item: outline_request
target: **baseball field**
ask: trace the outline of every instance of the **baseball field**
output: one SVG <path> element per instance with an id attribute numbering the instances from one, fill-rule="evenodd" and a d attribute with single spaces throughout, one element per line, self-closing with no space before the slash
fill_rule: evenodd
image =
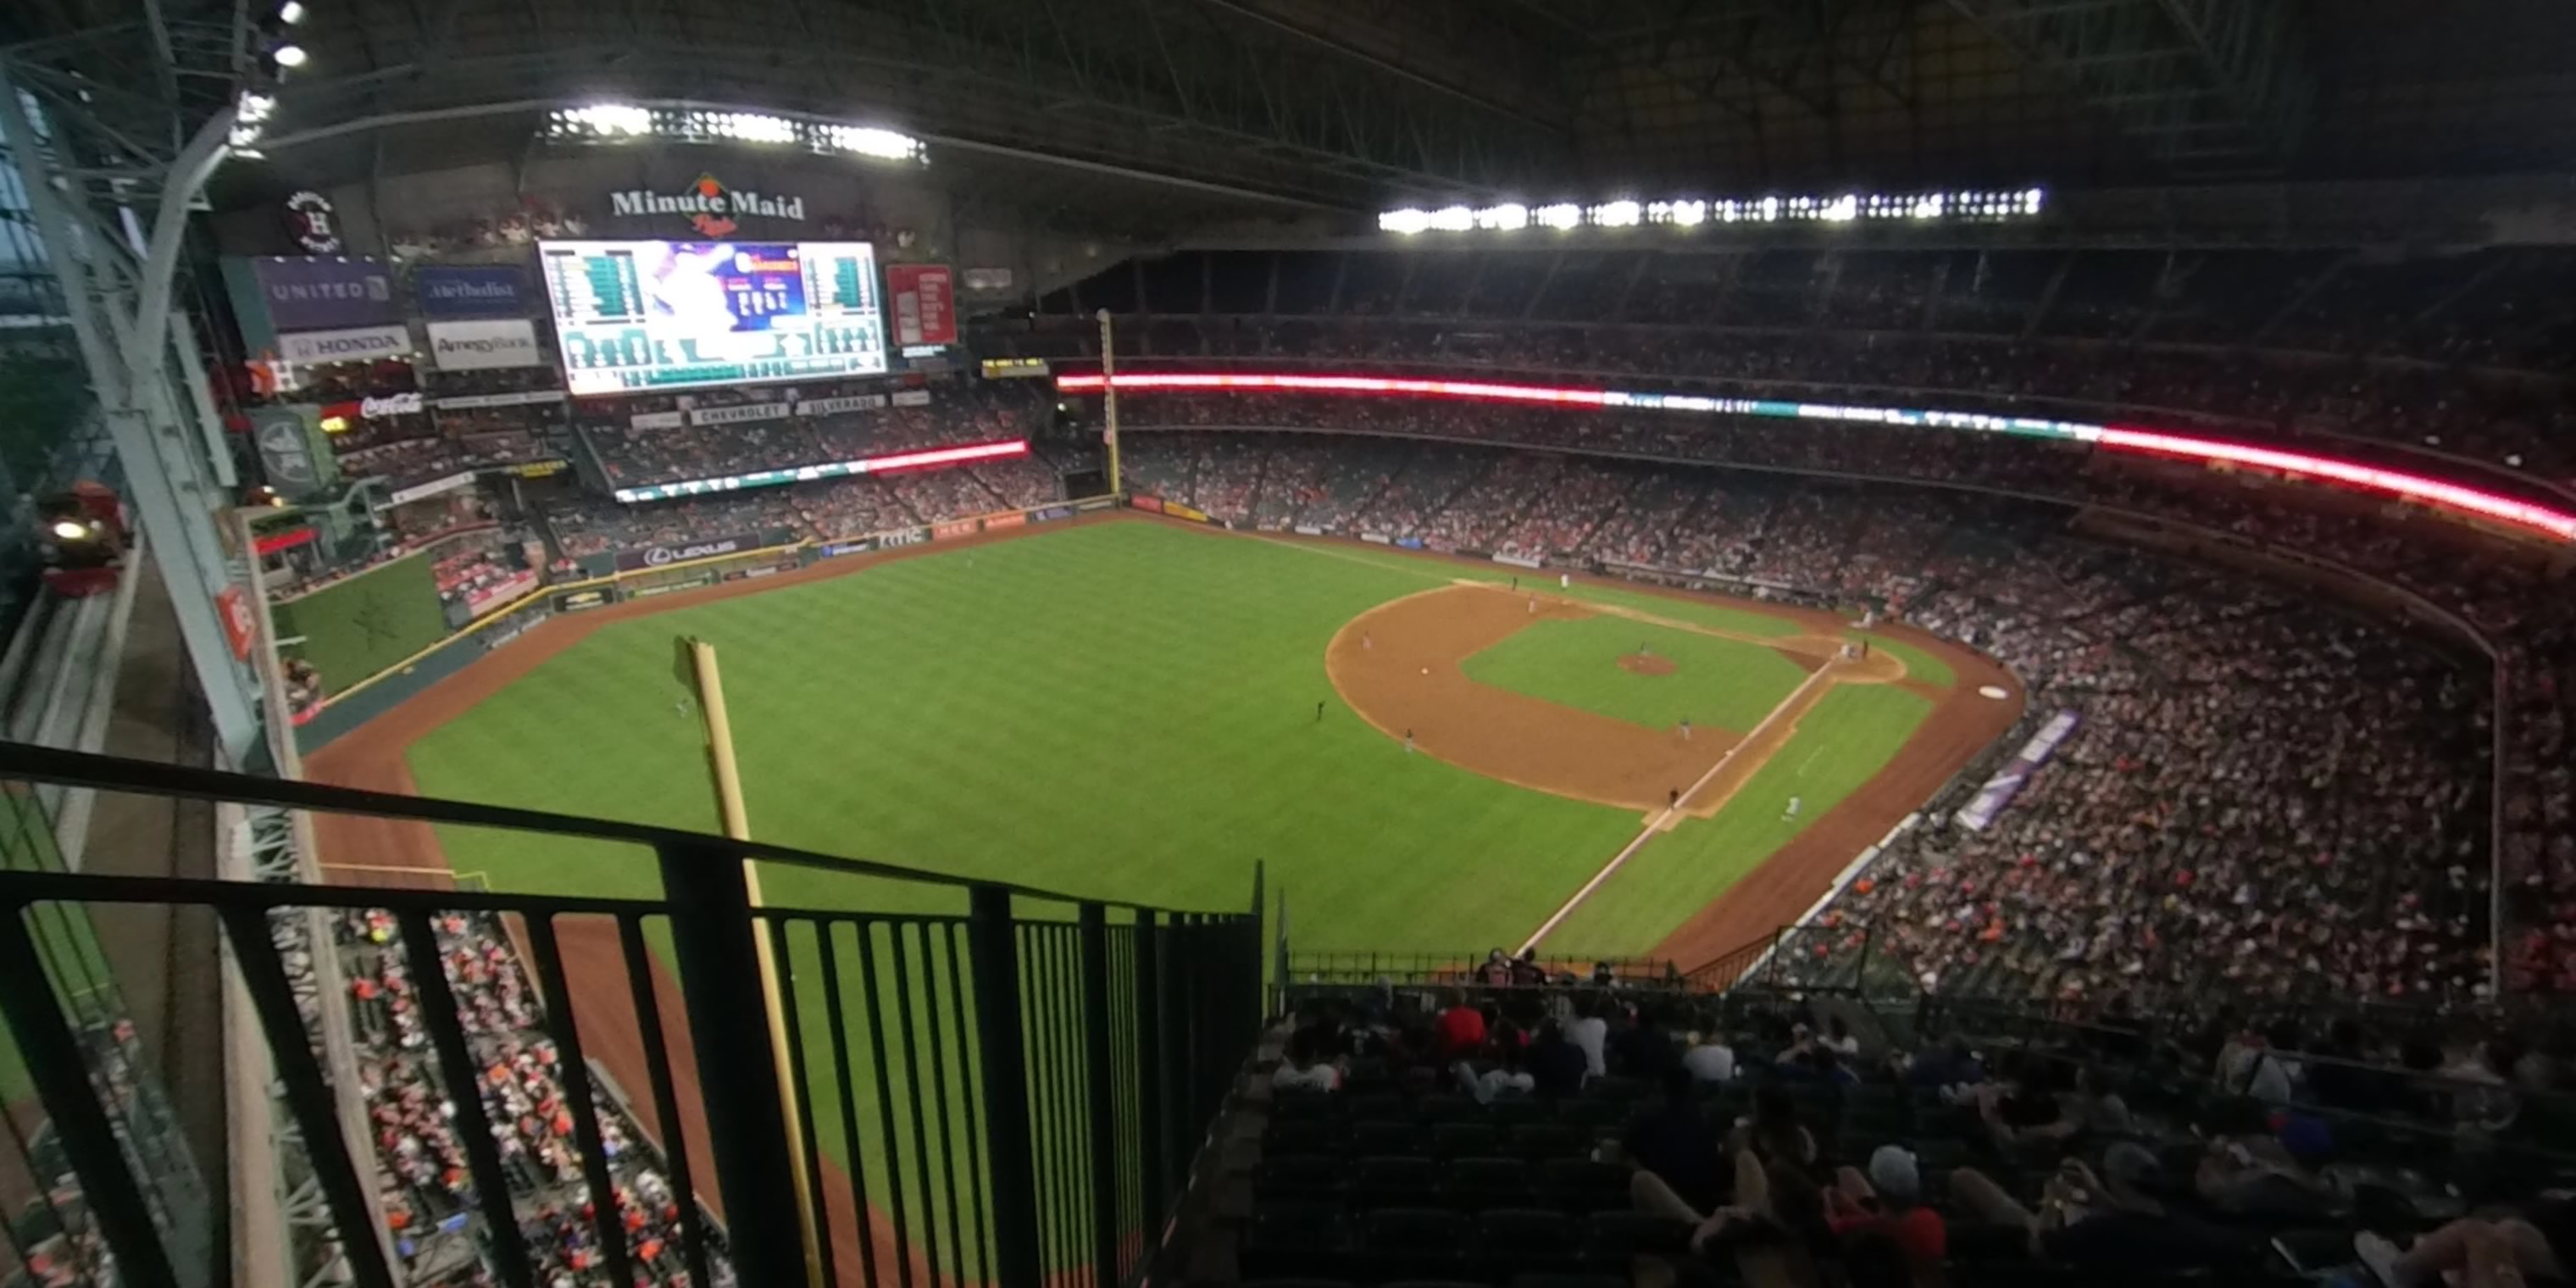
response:
<path id="1" fill-rule="evenodd" d="M 1297 948 L 1470 953 L 1534 941 L 1549 955 L 1660 955 L 1689 967 L 1796 918 L 1840 870 L 2013 721 L 2019 688 L 1985 658 L 1903 629 L 1862 636 L 1832 614 L 1588 582 L 1348 543 L 1224 533 L 1177 522 L 1117 516 L 829 562 L 808 570 L 557 618 L 324 749 L 308 766 L 319 780 L 717 831 L 700 719 L 673 673 L 673 636 L 692 634 L 718 649 L 753 835 L 781 844 L 1168 908 L 1237 911 L 1250 899 L 1256 860 L 1291 906 Z M 405 867 L 479 873 L 496 888 L 601 895 L 659 893 L 650 857 L 626 849 L 572 850 L 545 838 L 329 820 L 323 857 L 346 877 Z M 781 905 L 962 913 L 962 896 L 866 878 L 768 866 L 765 896 Z M 645 1085 L 627 1005 L 577 1003 L 586 1039 L 630 1091 Z M 817 1136 L 840 1169 L 839 1106 L 817 1096 Z M 873 1088 L 852 1098 L 864 1123 L 879 1111 Z"/>

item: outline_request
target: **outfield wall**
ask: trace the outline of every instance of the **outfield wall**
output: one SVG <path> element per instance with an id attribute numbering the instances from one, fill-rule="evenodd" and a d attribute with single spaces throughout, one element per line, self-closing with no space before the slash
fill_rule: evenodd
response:
<path id="1" fill-rule="evenodd" d="M 449 628 L 436 585 L 431 553 L 426 549 L 274 604 L 271 612 L 288 655 L 301 658 L 318 670 L 325 690 L 336 692 L 393 666 L 444 638 Z"/>

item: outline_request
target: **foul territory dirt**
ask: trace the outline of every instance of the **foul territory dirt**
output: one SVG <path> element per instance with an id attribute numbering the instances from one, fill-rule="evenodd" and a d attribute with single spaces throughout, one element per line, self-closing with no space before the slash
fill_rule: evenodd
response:
<path id="1" fill-rule="evenodd" d="M 1471 683 L 1457 668 L 1459 660 L 1537 619 L 1629 610 L 1542 597 L 1534 615 L 1527 594 L 1457 584 L 1393 602 L 1354 619 L 1330 645 L 1327 668 L 1352 705 L 1393 738 L 1412 728 L 1420 751 L 1532 788 L 1648 810 L 1661 809 L 1674 788 L 1693 792 L 1684 813 L 1711 813 L 1768 749 L 1748 745 L 1716 775 L 1710 773 L 1751 732 L 1696 728 L 1689 740 Z M 1826 891 L 1839 870 L 2010 726 L 2023 706 L 2018 682 L 1981 655 L 1899 625 L 1876 628 L 1945 659 L 1959 678 L 1946 692 L 1907 675 L 1893 657 L 1834 661 L 1846 624 L 1830 613 L 1763 605 L 1757 610 L 1799 624 L 1800 635 L 1756 641 L 1835 682 L 1895 683 L 1937 701 L 1936 708 L 1890 764 L 1655 949 L 1687 969 L 1794 921 Z M 676 593 L 550 620 L 331 744 L 307 760 L 307 777 L 334 785 L 417 794 L 403 756 L 410 744 L 611 622 L 855 572 L 883 562 L 1027 535 L 1019 530 L 832 561 L 778 576 Z M 571 917 L 557 923 L 584 1052 L 604 1065 L 657 1140 L 676 1127 L 688 1145 L 696 1179 L 718 1211 L 696 1064 L 677 987 L 659 961 L 651 969 L 678 1104 L 656 1104 L 616 932 L 604 919 Z M 323 865 L 336 881 L 445 888 L 453 881 L 435 832 L 427 825 L 319 814 L 314 819 Z M 850 1178 L 844 1169 L 823 1159 L 826 1218 L 841 1283 L 866 1283 Z M 897 1275 L 893 1224 L 871 1205 L 866 1215 L 878 1283 Z M 1071 522 L 1165 522 L 1219 539 L 1286 540 L 1233 534 L 1178 521 L 1105 514 Z M 1794 729 L 1800 695 L 1760 730 L 1764 745 Z M 908 1268 L 916 1283 L 941 1284 L 915 1246 Z M 2001 702 L 1977 696 L 1979 685 L 1999 685 L 2011 695 Z M 1810 701 L 1829 686 L 1810 682 L 1798 691 Z M 1297 539 L 1295 544 L 1331 547 L 1326 539 Z"/>

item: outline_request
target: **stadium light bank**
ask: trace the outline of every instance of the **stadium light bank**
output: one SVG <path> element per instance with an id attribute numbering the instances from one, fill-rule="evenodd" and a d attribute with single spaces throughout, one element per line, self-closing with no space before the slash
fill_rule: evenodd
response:
<path id="1" fill-rule="evenodd" d="M 599 143 L 653 140 L 693 143 L 740 143 L 797 147 L 821 155 L 845 155 L 878 161 L 928 163 L 923 141 L 890 129 L 768 113 L 715 108 L 598 103 L 550 111 L 542 136 L 552 142 Z"/>
<path id="2" fill-rule="evenodd" d="M 1676 199 L 1642 202 L 1624 199 L 1589 205 L 1563 202 L 1534 207 L 1513 203 L 1476 207 L 1452 205 L 1431 209 L 1408 207 L 1379 213 L 1379 230 L 1407 236 L 1428 233 L 1506 233 L 1535 227 L 1563 231 L 1584 227 L 1613 228 L 1656 226 L 1690 229 L 1711 225 L 1883 221 L 1996 223 L 2036 218 L 2047 202 L 2044 189 L 2032 187 L 2018 190 L 1966 190 L 1901 194 L 1779 195 L 1745 199 Z"/>
<path id="3" fill-rule="evenodd" d="M 1330 394 L 1401 399 L 1442 399 L 1847 422 L 2011 435 L 2086 443 L 2101 450 L 2245 467 L 2407 500 L 2472 519 L 2514 527 L 2576 546 L 2576 514 L 2446 481 L 2337 458 L 2141 428 L 1973 412 L 1829 404 L 1495 382 L 1366 376 L 1265 373 L 1148 372 L 1116 374 L 1114 387 L 1122 393 L 1206 391 Z M 1101 392 L 1105 378 L 1097 373 L 1058 375 L 1058 391 L 1075 395 Z"/>

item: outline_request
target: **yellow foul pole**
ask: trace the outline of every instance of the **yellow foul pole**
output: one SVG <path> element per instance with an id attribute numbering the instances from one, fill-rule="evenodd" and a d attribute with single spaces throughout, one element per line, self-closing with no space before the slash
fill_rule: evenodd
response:
<path id="1" fill-rule="evenodd" d="M 755 946 L 779 1082 L 779 1094 L 797 1195 L 809 1288 L 822 1288 L 818 1235 L 813 1196 L 807 1192 L 808 1163 L 803 1142 L 804 1129 L 794 1092 L 794 1072 L 803 1056 L 788 1043 L 778 972 L 771 936 L 764 932 L 755 934 Z M 711 750 L 711 763 L 724 834 L 735 840 L 751 839 L 715 648 L 702 640 L 690 639 L 687 643 Z M 764 905 L 758 863 L 746 858 L 743 863 L 749 903 L 756 910 Z"/>
<path id="2" fill-rule="evenodd" d="M 1114 358 L 1114 331 L 1111 311 L 1103 307 L 1096 314 L 1100 328 L 1104 410 L 1109 489 L 1113 496 L 1124 496 L 1121 479 L 1118 425 L 1118 398 L 1115 385 Z"/>

